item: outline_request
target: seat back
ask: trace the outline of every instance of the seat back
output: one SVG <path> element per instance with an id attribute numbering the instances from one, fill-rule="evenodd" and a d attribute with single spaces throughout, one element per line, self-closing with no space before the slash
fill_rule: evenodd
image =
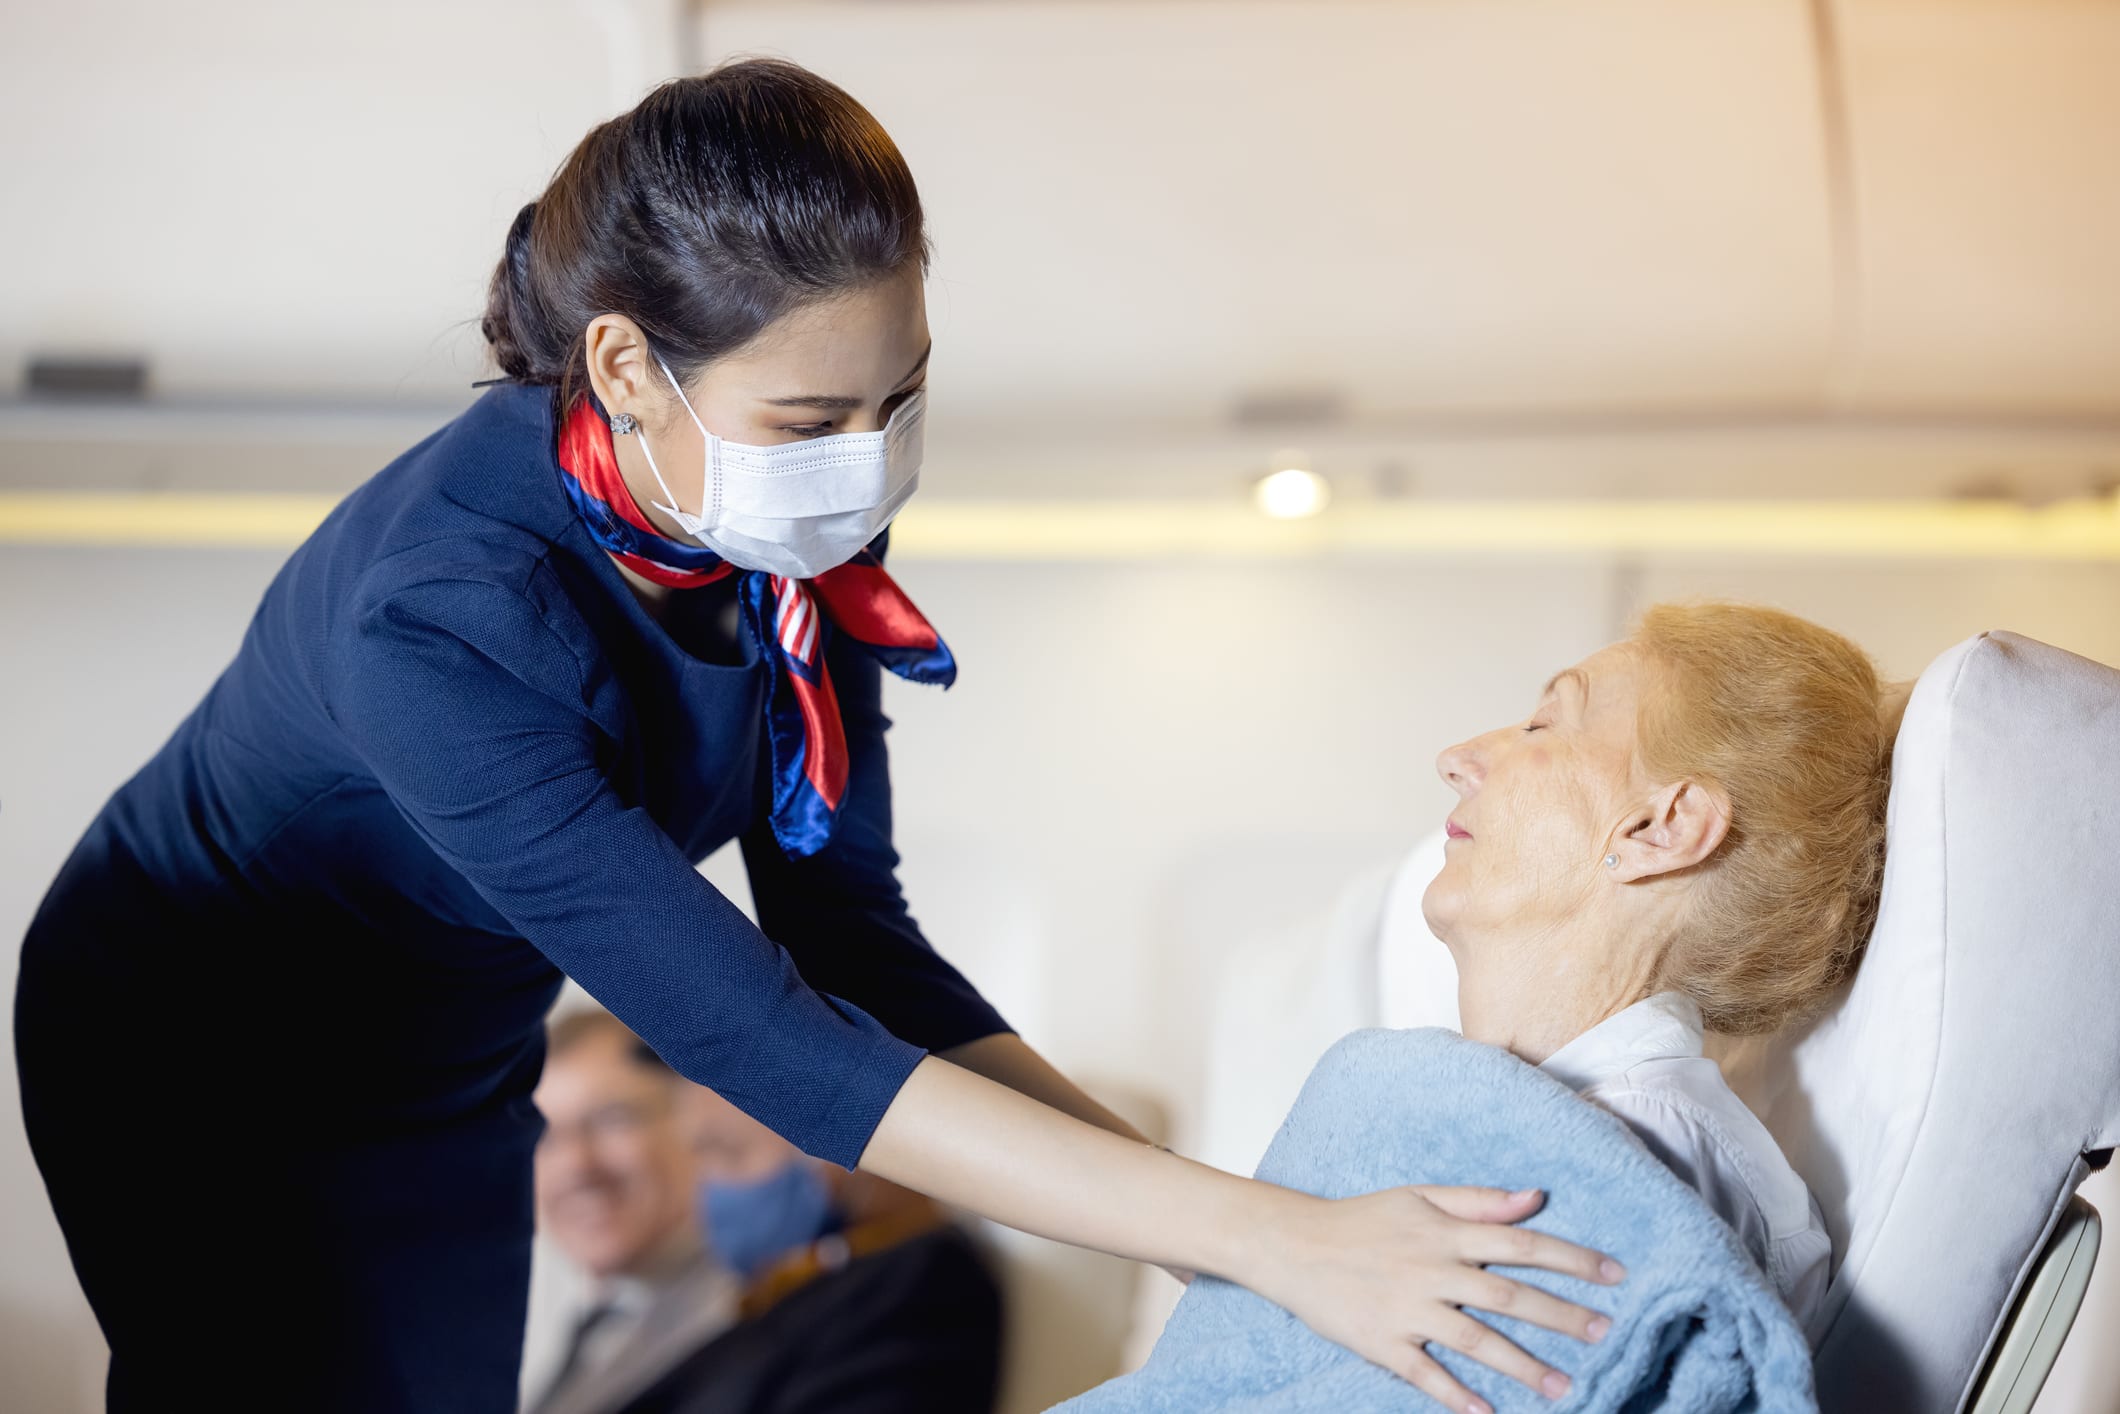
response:
<path id="1" fill-rule="evenodd" d="M 1920 676 L 1896 741 L 1882 909 L 1860 969 L 1831 1009 L 1803 1030 L 1722 1050 L 1726 1072 L 1818 1196 L 1834 1238 L 1836 1273 L 1811 1329 L 1824 1408 L 1945 1414 L 1961 1408 L 2012 1303 L 2087 1170 L 2086 1156 L 2120 1143 L 2120 672 L 2012 633 L 1990 632 L 1954 646 Z"/>

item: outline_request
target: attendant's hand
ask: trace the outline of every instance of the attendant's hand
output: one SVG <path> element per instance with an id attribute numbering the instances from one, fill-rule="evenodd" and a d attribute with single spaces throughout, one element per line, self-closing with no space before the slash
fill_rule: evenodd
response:
<path id="1" fill-rule="evenodd" d="M 1399 1375 L 1452 1410 L 1492 1413 L 1423 1348 L 1430 1340 L 1461 1353 L 1554 1399 L 1568 1392 L 1568 1379 L 1459 1307 L 1502 1313 L 1578 1339 L 1597 1342 L 1611 1327 L 1607 1317 L 1482 1268 L 1489 1264 L 1544 1268 L 1606 1285 L 1623 1279 L 1624 1269 L 1600 1254 L 1513 1224 L 1536 1212 L 1543 1200 L 1535 1189 L 1514 1196 L 1493 1188 L 1405 1187 L 1333 1202 L 1281 1188 L 1235 1279 L 1286 1308 L 1319 1333 Z"/>
<path id="2" fill-rule="evenodd" d="M 1108 1127 L 1057 1110 L 965 1068 L 929 1055 L 915 1067 L 875 1129 L 860 1167 L 1020 1230 L 1183 1272 L 1196 1270 L 1232 1279 L 1280 1304 L 1325 1336 L 1400 1374 L 1456 1410 L 1482 1408 L 1422 1347 L 1435 1340 L 1541 1391 L 1551 1370 L 1457 1307 L 1501 1312 L 1582 1339 L 1599 1339 L 1610 1324 L 1600 1315 L 1482 1269 L 1488 1263 L 1546 1268 L 1609 1284 L 1625 1274 L 1598 1254 L 1512 1225 L 1538 1210 L 1539 1197 L 1468 1188 L 1399 1188 L 1336 1202 L 1232 1175 L 1156 1149 L 1120 1120 Z"/>

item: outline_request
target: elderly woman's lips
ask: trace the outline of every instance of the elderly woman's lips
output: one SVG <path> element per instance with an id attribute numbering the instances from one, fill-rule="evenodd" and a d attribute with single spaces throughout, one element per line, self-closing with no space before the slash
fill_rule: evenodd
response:
<path id="1" fill-rule="evenodd" d="M 1446 820 L 1446 838 L 1471 838 L 1470 833 L 1464 829 L 1453 820 Z"/>

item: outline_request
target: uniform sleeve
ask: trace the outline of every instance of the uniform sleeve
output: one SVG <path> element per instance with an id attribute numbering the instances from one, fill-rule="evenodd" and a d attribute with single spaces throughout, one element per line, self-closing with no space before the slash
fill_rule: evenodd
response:
<path id="1" fill-rule="evenodd" d="M 764 821 L 745 835 L 742 845 L 761 928 L 793 953 L 806 979 L 822 990 L 848 998 L 873 1013 L 896 1034 L 931 1050 L 941 1050 L 1011 1029 L 968 981 L 930 946 L 910 913 L 896 874 L 899 858 L 893 846 L 892 803 L 885 733 L 890 723 L 880 707 L 882 666 L 844 635 L 835 635 L 826 657 L 841 711 L 849 755 L 848 789 L 830 844 L 802 860 L 787 858 Z"/>
<path id="2" fill-rule="evenodd" d="M 715 1090 L 811 1154 L 851 1167 L 922 1052 L 860 1009 L 810 989 L 790 958 L 709 883 L 643 809 L 625 804 L 610 786 L 598 754 L 614 747 L 587 713 L 588 668 L 525 596 L 500 583 L 453 580 L 410 585 L 357 610 L 330 655 L 330 708 L 351 743 L 414 829 L 532 944 L 645 1039 L 678 1072 Z"/>

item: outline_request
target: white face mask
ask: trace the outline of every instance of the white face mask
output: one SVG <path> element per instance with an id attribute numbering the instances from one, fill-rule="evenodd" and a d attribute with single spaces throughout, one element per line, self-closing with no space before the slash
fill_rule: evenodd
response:
<path id="1" fill-rule="evenodd" d="M 672 516 L 685 531 L 734 566 L 805 580 L 848 562 L 886 527 L 916 489 L 923 446 L 924 389 L 906 397 L 880 432 L 836 434 L 768 447 L 726 442 L 703 425 L 668 367 L 657 360 L 706 441 L 700 513 L 680 510 L 641 433 L 641 447 L 669 504 L 651 503 Z"/>

